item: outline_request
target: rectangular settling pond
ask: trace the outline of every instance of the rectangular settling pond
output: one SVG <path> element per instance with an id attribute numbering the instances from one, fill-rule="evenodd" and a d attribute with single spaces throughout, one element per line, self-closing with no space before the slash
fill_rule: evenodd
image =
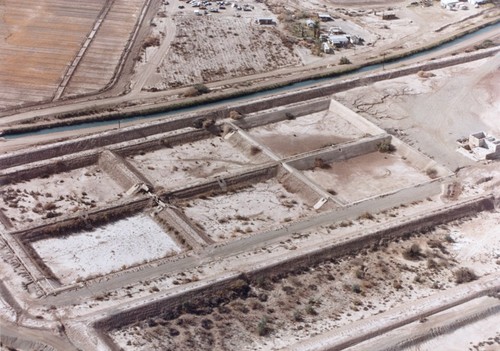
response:
<path id="1" fill-rule="evenodd" d="M 82 231 L 72 235 L 36 241 L 31 244 L 34 249 L 63 285 L 74 283 L 79 280 L 102 275 L 128 267 L 164 257 L 180 252 L 182 250 L 168 234 L 148 215 L 140 214 L 101 226 L 91 231 Z"/>

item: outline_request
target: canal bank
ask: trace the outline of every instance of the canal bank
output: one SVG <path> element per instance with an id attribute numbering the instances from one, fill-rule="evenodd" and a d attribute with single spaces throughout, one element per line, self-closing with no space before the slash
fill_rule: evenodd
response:
<path id="1" fill-rule="evenodd" d="M 97 128 L 122 126 L 128 123 L 136 123 L 154 119 L 165 118 L 175 115 L 200 111 L 205 114 L 209 111 L 225 110 L 230 107 L 244 113 L 254 112 L 251 106 L 256 104 L 247 101 L 259 99 L 257 104 L 262 105 L 262 99 L 278 105 L 282 95 L 294 90 L 301 89 L 295 97 L 302 100 L 324 96 L 346 89 L 340 84 L 353 75 L 371 72 L 392 64 L 398 64 L 417 59 L 421 56 L 439 52 L 484 33 L 496 30 L 500 27 L 499 19 L 495 19 L 483 25 L 460 33 L 441 41 L 433 43 L 421 48 L 370 61 L 363 65 L 356 65 L 336 66 L 332 69 L 304 78 L 289 79 L 275 83 L 242 89 L 234 92 L 216 92 L 185 100 L 156 104 L 152 106 L 132 106 L 116 111 L 110 111 L 109 106 L 101 107 L 106 112 L 98 113 L 99 107 L 88 108 L 83 110 L 57 115 L 51 120 L 47 116 L 41 117 L 39 123 L 34 122 L 17 125 L 3 129 L 3 136 L 8 139 L 58 133 L 74 130 L 83 130 Z M 392 71 L 386 71 L 391 72 L 391 77 L 397 77 L 399 73 Z M 495 49 L 490 49 L 485 57 L 490 55 Z M 312 94 L 309 90 L 310 86 L 316 89 Z M 365 78 L 355 78 L 361 83 Z M 351 88 L 357 85 L 351 85 L 347 84 L 347 88 Z M 405 72 L 406 67 L 397 71 Z M 43 122 L 44 118 L 51 121 Z"/>

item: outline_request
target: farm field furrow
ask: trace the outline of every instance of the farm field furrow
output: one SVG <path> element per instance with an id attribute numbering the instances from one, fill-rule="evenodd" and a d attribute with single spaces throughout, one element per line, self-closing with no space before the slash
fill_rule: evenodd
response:
<path id="1" fill-rule="evenodd" d="M 0 12 L 2 16 L 0 20 L 1 35 L 0 46 L 1 57 L 0 64 L 0 72 L 7 72 L 0 76 L 0 92 L 8 91 L 12 93 L 13 98 L 0 100 L 0 109 L 9 108 L 29 103 L 37 102 L 51 99 L 68 66 L 76 55 L 86 36 L 90 31 L 103 5 L 103 1 L 70 2 L 63 0 L 46 1 L 48 0 L 37 1 L 35 5 L 32 1 L 19 1 L 7 0 L 0 3 Z M 21 57 L 23 64 L 18 65 Z"/>

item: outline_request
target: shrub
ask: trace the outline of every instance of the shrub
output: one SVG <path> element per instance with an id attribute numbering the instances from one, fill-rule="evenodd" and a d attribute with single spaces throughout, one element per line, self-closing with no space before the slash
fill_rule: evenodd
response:
<path id="1" fill-rule="evenodd" d="M 427 177 L 428 175 L 431 179 L 435 179 L 438 175 L 438 173 L 436 169 L 434 168 L 430 168 L 426 170 L 426 171 Z"/>
<path id="2" fill-rule="evenodd" d="M 481 43 L 482 44 L 476 45 L 474 47 L 476 50 L 488 48 L 494 46 L 494 45 L 493 41 L 489 40 L 486 40 Z"/>
<path id="3" fill-rule="evenodd" d="M 341 56 L 339 63 L 340 65 L 351 64 L 351 62 L 347 57 L 343 56 L 342 58 Z"/>
<path id="4" fill-rule="evenodd" d="M 160 38 L 157 36 L 151 36 L 149 37 L 148 38 L 147 37 L 142 46 L 143 49 L 145 49 L 149 47 L 159 46 L 160 44 Z"/>
<path id="5" fill-rule="evenodd" d="M 345 220 L 341 221 L 339 225 L 341 226 L 339 227 L 348 227 L 352 225 L 353 224 L 352 221 L 348 220 Z"/>
<path id="6" fill-rule="evenodd" d="M 203 84 L 196 84 L 192 87 L 197 90 L 200 95 L 203 94 L 209 93 L 210 91 L 210 89 L 206 86 Z"/>
<path id="7" fill-rule="evenodd" d="M 361 293 L 361 288 L 359 284 L 352 284 L 351 287 L 352 292 L 357 293 Z"/>
<path id="8" fill-rule="evenodd" d="M 234 120 L 238 120 L 243 118 L 243 115 L 237 111 L 233 110 L 231 112 L 230 110 L 229 117 Z"/>
<path id="9" fill-rule="evenodd" d="M 317 157 L 314 162 L 314 168 L 327 169 L 332 168 L 330 167 L 332 166 L 327 163 L 321 158 Z"/>
<path id="10" fill-rule="evenodd" d="M 454 272 L 455 282 L 458 284 L 470 282 L 477 279 L 478 278 L 474 271 L 469 268 L 468 268 L 463 267 L 458 269 L 458 270 Z"/>
<path id="11" fill-rule="evenodd" d="M 293 317 L 294 321 L 299 322 L 303 321 L 303 317 L 302 313 L 298 310 L 295 310 L 293 314 Z"/>
<path id="12" fill-rule="evenodd" d="M 334 196 L 338 194 L 337 193 L 334 189 L 327 189 L 327 192 Z"/>
<path id="13" fill-rule="evenodd" d="M 270 329 L 268 325 L 268 318 L 267 316 L 263 316 L 259 322 L 257 327 L 258 335 L 261 336 L 269 335 Z"/>
<path id="14" fill-rule="evenodd" d="M 390 141 L 385 141 L 378 143 L 377 146 L 378 151 L 382 153 L 389 153 L 395 151 L 395 147 L 392 145 Z"/>
<path id="15" fill-rule="evenodd" d="M 290 120 L 294 120 L 296 118 L 292 113 L 288 112 L 286 112 L 285 115 L 286 119 Z"/>
<path id="16" fill-rule="evenodd" d="M 210 89 L 206 86 L 202 84 L 195 84 L 195 85 L 187 89 L 184 93 L 184 97 L 193 97 L 208 93 L 210 92 Z"/>
<path id="17" fill-rule="evenodd" d="M 319 314 L 317 312 L 312 305 L 313 304 L 308 304 L 305 309 L 305 312 L 310 315 L 315 315 Z"/>
<path id="18" fill-rule="evenodd" d="M 403 252 L 403 256 L 405 259 L 412 260 L 414 261 L 419 260 L 422 255 L 421 249 L 419 245 L 414 243 L 415 244 L 413 244 Z"/>
<path id="19" fill-rule="evenodd" d="M 445 239 L 446 242 L 450 243 L 454 243 L 455 241 L 451 235 L 450 234 L 446 234 Z"/>
<path id="20" fill-rule="evenodd" d="M 364 213 L 359 216 L 358 215 L 358 220 L 366 219 L 367 220 L 373 220 L 375 218 L 372 214 L 368 212 L 364 212 Z"/>
<path id="21" fill-rule="evenodd" d="M 432 258 L 428 258 L 427 261 L 427 267 L 428 269 L 437 270 L 439 268 L 439 264 L 433 259 Z"/>
<path id="22" fill-rule="evenodd" d="M 250 154 L 253 156 L 259 154 L 262 150 L 257 146 L 251 146 L 250 150 Z"/>

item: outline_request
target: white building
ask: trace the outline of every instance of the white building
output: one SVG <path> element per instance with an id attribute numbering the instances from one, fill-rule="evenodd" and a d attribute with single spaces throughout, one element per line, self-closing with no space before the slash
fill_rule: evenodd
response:
<path id="1" fill-rule="evenodd" d="M 443 8 L 450 9 L 448 10 L 454 9 L 459 2 L 458 0 L 440 0 L 441 7 Z"/>
<path id="2" fill-rule="evenodd" d="M 350 41 L 348 36 L 344 35 L 329 35 L 328 38 L 328 42 L 332 45 L 336 47 L 343 47 L 348 45 Z"/>
<path id="3" fill-rule="evenodd" d="M 488 135 L 483 132 L 472 134 L 469 137 L 469 146 L 472 152 L 480 159 L 494 159 L 500 157 L 500 140 L 490 135 Z"/>

